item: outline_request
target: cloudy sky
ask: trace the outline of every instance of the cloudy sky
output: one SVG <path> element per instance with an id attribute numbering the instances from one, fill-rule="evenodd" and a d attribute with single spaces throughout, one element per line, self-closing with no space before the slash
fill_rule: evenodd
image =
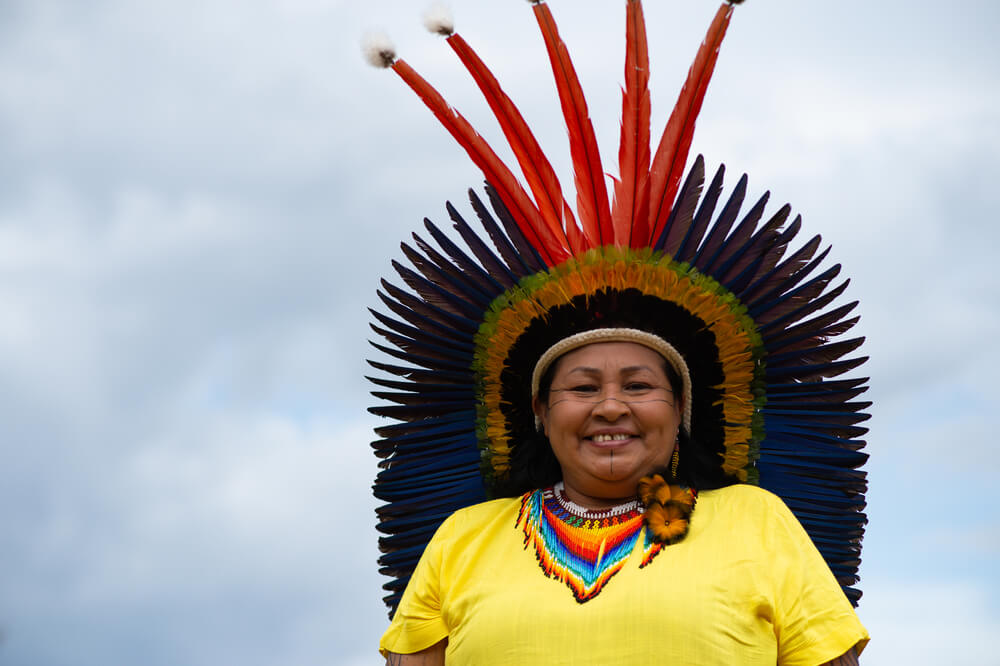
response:
<path id="1" fill-rule="evenodd" d="M 364 360 L 377 282 L 424 215 L 443 222 L 445 199 L 468 211 L 464 191 L 482 178 L 394 74 L 370 69 L 359 56 L 361 35 L 378 28 L 492 140 L 499 136 L 452 51 L 419 25 L 423 4 L 405 0 L 139 0 L 1 0 L 0 5 L 0 526 L 0 663 L 11 666 L 376 664 L 376 642 L 385 625 L 370 486 L 375 472 Z M 863 556 L 861 617 L 873 634 L 866 664 L 997 663 L 989 643 L 1000 626 L 1000 518 L 991 417 L 999 399 L 1000 282 L 996 267 L 1000 164 L 1000 9 L 993 0 L 939 2 L 754 0 L 737 9 L 694 140 L 711 169 L 724 161 L 732 177 L 749 172 L 752 195 L 771 189 L 775 208 L 786 200 L 831 244 L 861 303 L 872 387 L 869 527 Z M 495 68 L 567 179 L 568 154 L 540 38 L 526 3 L 453 0 L 459 29 Z M 624 29 L 622 1 L 551 2 L 578 65 L 607 163 L 615 162 Z M 661 128 L 716 3 L 648 2 L 655 128 Z"/>

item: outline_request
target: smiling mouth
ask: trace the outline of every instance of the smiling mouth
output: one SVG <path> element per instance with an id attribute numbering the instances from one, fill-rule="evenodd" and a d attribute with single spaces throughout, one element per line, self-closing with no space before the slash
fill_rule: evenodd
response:
<path id="1" fill-rule="evenodd" d="M 619 441 L 624 441 L 633 437 L 633 435 L 625 433 L 617 433 L 613 434 L 599 434 L 589 438 L 596 443 L 605 443 Z"/>

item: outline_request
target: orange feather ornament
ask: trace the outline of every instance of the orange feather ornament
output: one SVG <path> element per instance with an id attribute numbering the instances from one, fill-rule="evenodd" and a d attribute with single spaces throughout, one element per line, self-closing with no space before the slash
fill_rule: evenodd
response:
<path id="1" fill-rule="evenodd" d="M 659 473 L 639 480 L 638 493 L 645 507 L 644 519 L 652 537 L 658 543 L 672 544 L 680 540 L 687 534 L 690 517 L 694 509 L 696 498 L 695 491 L 684 486 L 668 484 Z"/>

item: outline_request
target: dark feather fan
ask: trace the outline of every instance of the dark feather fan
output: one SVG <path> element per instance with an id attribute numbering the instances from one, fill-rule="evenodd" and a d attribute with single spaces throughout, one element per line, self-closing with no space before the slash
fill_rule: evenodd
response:
<path id="1" fill-rule="evenodd" d="M 717 351 L 702 361 L 706 377 L 726 377 L 729 348 L 752 360 L 747 373 L 733 372 L 752 414 L 740 428 L 730 422 L 719 379 L 699 378 L 692 395 L 705 400 L 694 425 L 719 436 L 715 451 L 745 450 L 741 476 L 779 495 L 800 520 L 853 603 L 861 596 L 855 587 L 865 523 L 865 436 L 867 378 L 844 377 L 867 359 L 855 356 L 864 338 L 839 339 L 856 324 L 855 302 L 837 304 L 849 281 L 838 282 L 840 264 L 827 265 L 819 235 L 793 248 L 803 223 L 786 204 L 767 218 L 768 192 L 740 216 L 749 187 L 745 174 L 724 199 L 722 166 L 705 188 L 705 162 L 699 155 L 681 182 L 695 123 L 734 7 L 726 2 L 718 9 L 654 154 L 650 149 L 647 32 L 640 0 L 627 2 L 626 59 L 618 177 L 610 203 L 595 134 L 579 81 L 547 3 L 531 1 L 546 46 L 569 136 L 577 198 L 575 217 L 548 160 L 520 113 L 470 45 L 450 29 L 442 32 L 483 93 L 529 185 L 526 190 L 469 123 L 411 67 L 388 50 L 377 53 L 380 64 L 391 67 L 409 84 L 484 173 L 489 207 L 471 190 L 469 201 L 485 232 L 479 235 L 452 204 L 446 206 L 456 237 L 426 219 L 427 239 L 418 235 L 401 249 L 410 266 L 391 262 L 406 288 L 384 281 L 378 294 L 389 313 L 373 311 L 372 330 L 386 342 L 373 347 L 402 363 L 369 361 L 382 376 L 371 377 L 380 404 L 369 411 L 398 422 L 377 428 L 373 447 L 381 462 L 373 492 L 385 504 L 378 509 L 382 573 L 391 577 L 385 599 L 392 613 L 427 542 L 445 516 L 494 495 L 506 464 L 495 439 L 516 439 L 531 411 L 510 398 L 525 391 L 502 388 L 495 410 L 487 398 L 491 381 L 514 383 L 523 366 L 506 360 L 531 353 L 529 347 L 597 301 L 632 303 L 659 298 L 666 321 L 648 321 L 649 326 L 677 339 L 682 352 L 706 344 Z M 682 281 L 688 291 L 675 304 L 664 285 Z M 492 354 L 506 343 L 508 356 L 487 376 Z M 709 330 L 712 317 L 729 317 L 736 325 Z"/>

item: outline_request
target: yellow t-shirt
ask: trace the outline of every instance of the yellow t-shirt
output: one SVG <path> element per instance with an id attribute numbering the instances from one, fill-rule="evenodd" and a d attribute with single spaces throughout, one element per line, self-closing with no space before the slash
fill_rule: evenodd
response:
<path id="1" fill-rule="evenodd" d="M 500 499 L 459 510 L 443 523 L 424 552 L 390 626 L 381 641 L 379 650 L 405 654 L 420 651 L 448 637 L 446 659 L 449 664 L 665 664 L 818 665 L 837 657 L 855 645 L 861 650 L 869 638 L 832 574 L 796 518 L 776 495 L 752 486 L 738 485 L 700 493 L 686 539 L 663 549 L 645 568 L 639 569 L 643 541 L 641 534 L 629 559 L 594 599 L 578 604 L 566 583 L 546 577 L 517 523 L 520 499 Z"/>

